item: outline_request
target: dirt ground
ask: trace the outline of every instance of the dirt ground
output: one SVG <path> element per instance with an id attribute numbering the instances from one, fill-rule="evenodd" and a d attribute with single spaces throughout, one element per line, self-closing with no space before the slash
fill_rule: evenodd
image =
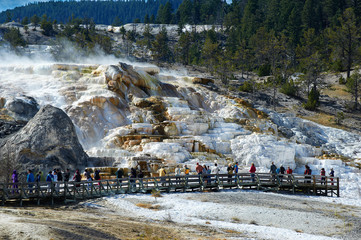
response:
<path id="1" fill-rule="evenodd" d="M 114 211 L 110 210 L 106 211 L 91 207 L 87 207 L 86 204 L 79 203 L 66 206 L 44 207 L 31 206 L 19 207 L 4 207 L 0 208 L 0 239 L 75 239 L 79 240 L 84 239 L 147 239 L 151 240 L 166 239 L 224 239 L 235 234 L 232 230 L 227 234 L 212 232 L 216 234 L 211 237 L 198 235 L 197 231 L 203 232 L 202 227 L 194 228 L 184 229 L 174 223 L 154 223 L 117 215 Z"/>
<path id="2" fill-rule="evenodd" d="M 45 205 L 39 207 L 33 204 L 26 204 L 22 207 L 8 205 L 0 208 L 0 239 L 100 239 L 236 239 L 264 239 L 245 232 L 213 227 L 209 225 L 198 225 L 164 219 L 159 221 L 133 215 L 128 209 L 114 208 L 106 198 L 90 200 L 83 202 L 64 205 L 59 204 L 52 207 Z M 359 239 L 361 231 L 361 207 L 350 206 L 331 202 L 317 201 L 306 197 L 300 198 L 279 194 L 266 195 L 248 192 L 241 192 L 236 194 L 232 194 L 227 197 L 227 193 L 210 193 L 194 194 L 190 193 L 174 196 L 178 199 L 184 199 L 184 201 L 196 201 L 196 204 L 219 203 L 232 209 L 239 205 L 238 211 L 243 212 L 237 216 L 237 223 L 244 224 L 253 224 L 259 226 L 266 226 L 329 237 L 333 239 Z M 130 205 L 139 204 L 147 205 L 134 196 L 128 200 Z M 208 220 L 212 223 L 212 217 Z"/>

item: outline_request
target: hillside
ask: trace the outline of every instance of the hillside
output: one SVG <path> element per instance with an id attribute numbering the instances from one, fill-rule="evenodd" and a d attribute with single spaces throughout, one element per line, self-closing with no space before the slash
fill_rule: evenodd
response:
<path id="1" fill-rule="evenodd" d="M 135 0 L 131 1 L 111 1 L 64 1 L 37 2 L 21 7 L 16 7 L 15 9 L 6 11 L 0 13 L 0 23 L 5 22 L 9 14 L 13 20 L 21 20 L 26 17 L 29 19 L 34 15 L 41 17 L 45 14 L 50 18 L 57 21 L 59 23 L 65 23 L 69 21 L 69 19 L 76 18 L 84 18 L 93 19 L 94 22 L 100 24 L 113 24 L 130 23 L 137 19 L 144 20 L 145 15 L 152 16 L 156 16 L 160 5 L 165 5 L 168 0 L 157 0 L 139 1 Z M 173 9 L 177 9 L 182 0 L 170 0 Z"/>

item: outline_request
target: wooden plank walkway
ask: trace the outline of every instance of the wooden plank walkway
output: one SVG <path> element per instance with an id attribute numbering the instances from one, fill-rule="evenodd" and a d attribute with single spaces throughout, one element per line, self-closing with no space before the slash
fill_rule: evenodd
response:
<path id="1" fill-rule="evenodd" d="M 227 189 L 250 189 L 266 191 L 298 193 L 302 193 L 310 195 L 336 196 L 340 197 L 339 184 L 339 178 L 314 175 L 309 176 L 301 175 L 274 175 L 267 173 L 258 173 L 252 176 L 249 172 L 229 175 L 228 174 L 208 175 L 196 175 L 156 177 L 139 179 L 140 178 L 128 178 L 92 181 L 70 182 L 52 182 L 26 183 L 0 183 L 0 196 L 2 205 L 12 202 L 18 202 L 21 207 L 24 201 L 36 201 L 38 205 L 42 202 L 49 202 L 53 205 L 55 200 L 60 200 L 66 203 L 75 201 L 101 197 L 115 194 L 134 193 L 149 193 L 153 191 L 168 192 L 176 192 L 199 191 Z"/>

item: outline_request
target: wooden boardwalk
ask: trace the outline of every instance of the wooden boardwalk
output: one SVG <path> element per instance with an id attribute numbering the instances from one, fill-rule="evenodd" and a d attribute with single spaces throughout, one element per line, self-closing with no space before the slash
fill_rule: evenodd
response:
<path id="1" fill-rule="evenodd" d="M 229 189 L 250 189 L 266 191 L 297 193 L 302 193 L 310 195 L 336 196 L 340 197 L 339 186 L 339 178 L 335 177 L 332 178 L 323 176 L 314 175 L 310 176 L 300 175 L 272 175 L 268 173 L 258 173 L 253 176 L 249 173 L 240 173 L 236 175 L 221 174 L 215 175 L 196 175 L 156 177 L 139 179 L 140 178 L 128 178 L 92 181 L 70 182 L 49 182 L 27 183 L 0 183 L 0 196 L 2 205 L 12 202 L 18 202 L 21 207 L 24 201 L 35 201 L 38 205 L 41 203 L 49 203 L 53 205 L 55 201 L 64 201 L 65 203 L 75 201 L 101 197 L 117 194 L 132 193 L 149 193 L 153 191 L 168 192 L 176 192 L 199 191 Z"/>

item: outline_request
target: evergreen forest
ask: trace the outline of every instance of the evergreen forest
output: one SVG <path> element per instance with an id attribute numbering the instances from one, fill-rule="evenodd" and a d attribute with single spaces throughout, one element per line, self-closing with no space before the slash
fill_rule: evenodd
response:
<path id="1" fill-rule="evenodd" d="M 224 83 L 233 78 L 235 72 L 255 72 L 260 76 L 273 76 L 265 83 L 275 90 L 279 87 L 286 95 L 297 96 L 299 84 L 293 82 L 291 75 L 296 72 L 302 73 L 302 78 L 308 98 L 305 108 L 313 110 L 317 107 L 319 96 L 319 86 L 322 81 L 322 74 L 326 71 L 347 72 L 347 78 L 339 80 L 347 85 L 355 95 L 355 108 L 357 108 L 357 98 L 359 89 L 358 78 L 351 75 L 351 71 L 361 60 L 360 26 L 361 22 L 361 0 L 233 0 L 231 4 L 223 0 L 174 0 L 170 1 L 156 0 L 134 0 L 132 1 L 76 1 L 36 3 L 1 13 L 0 21 L 7 22 L 17 19 L 25 24 L 31 22 L 36 25 L 41 21 L 43 32 L 47 35 L 62 35 L 77 41 L 82 45 L 106 44 L 107 53 L 112 51 L 111 40 L 107 37 L 95 36 L 95 31 L 90 32 L 94 27 L 80 29 L 81 22 L 92 25 L 100 23 L 118 25 L 131 22 L 142 23 L 177 24 L 179 29 L 176 41 L 171 41 L 165 28 L 155 36 L 151 34 L 151 26 L 147 25 L 143 34 L 121 28 L 121 34 L 128 52 L 134 52 L 141 50 L 151 52 L 153 61 L 189 65 L 203 66 L 211 73 L 218 76 Z M 206 24 L 216 26 L 211 30 L 202 32 L 182 31 L 185 24 L 195 25 Z M 245 82 L 240 90 L 253 92 L 254 84 Z M 62 31 L 51 28 L 53 22 L 61 22 L 65 24 Z M 43 16 L 41 20 L 38 16 Z"/>

